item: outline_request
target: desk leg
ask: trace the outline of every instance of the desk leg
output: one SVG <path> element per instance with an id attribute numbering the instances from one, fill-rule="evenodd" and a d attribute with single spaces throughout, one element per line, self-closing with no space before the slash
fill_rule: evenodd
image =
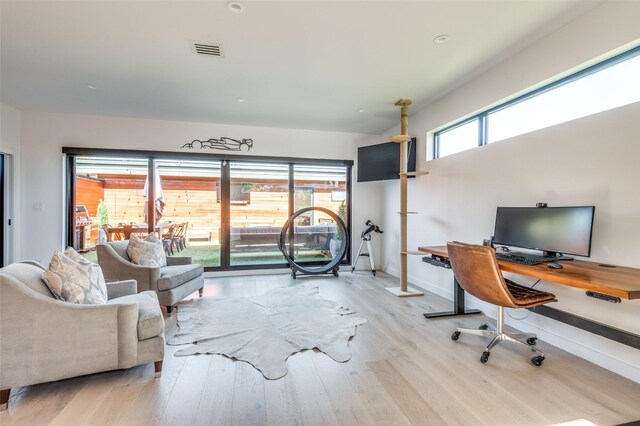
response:
<path id="1" fill-rule="evenodd" d="M 425 318 L 436 318 L 457 316 L 482 313 L 480 311 L 475 309 L 465 310 L 465 293 L 464 289 L 460 286 L 456 278 L 454 278 L 454 310 L 442 312 L 428 313 L 423 314 Z"/>

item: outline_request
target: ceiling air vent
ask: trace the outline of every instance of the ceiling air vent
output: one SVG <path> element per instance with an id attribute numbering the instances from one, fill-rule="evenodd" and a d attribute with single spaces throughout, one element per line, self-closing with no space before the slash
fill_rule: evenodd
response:
<path id="1" fill-rule="evenodd" d="M 197 42 L 193 41 L 192 44 L 195 53 L 200 55 L 204 55 L 218 57 L 223 57 L 223 48 L 222 44 L 211 43 L 207 42 Z"/>

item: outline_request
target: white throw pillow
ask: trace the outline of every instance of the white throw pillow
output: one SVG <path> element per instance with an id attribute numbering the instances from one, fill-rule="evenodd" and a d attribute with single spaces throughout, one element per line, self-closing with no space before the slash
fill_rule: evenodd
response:
<path id="1" fill-rule="evenodd" d="M 157 237 L 155 234 L 150 234 L 143 240 L 133 234 L 130 237 L 127 249 L 127 253 L 132 262 L 141 266 L 158 267 L 163 267 L 167 265 L 166 258 L 162 242 Z"/>
<path id="2" fill-rule="evenodd" d="M 81 255 L 75 250 L 71 247 L 67 247 L 67 248 L 63 254 L 78 263 L 91 265 L 93 268 L 93 273 L 91 279 L 93 284 L 95 282 L 102 293 L 106 302 L 108 298 L 107 295 L 107 290 L 106 283 L 101 267 L 97 264 L 91 262 L 87 259 Z"/>
<path id="3" fill-rule="evenodd" d="M 48 269 L 43 272 L 42 279 L 57 299 L 72 303 L 81 304 L 102 304 L 106 303 L 106 291 L 103 293 L 98 283 L 97 274 L 93 265 L 89 263 L 79 263 L 57 250 L 55 250 L 50 263 Z"/>

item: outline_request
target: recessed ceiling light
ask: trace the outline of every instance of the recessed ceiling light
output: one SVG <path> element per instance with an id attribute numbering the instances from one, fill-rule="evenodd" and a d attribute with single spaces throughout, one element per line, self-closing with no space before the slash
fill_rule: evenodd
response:
<path id="1" fill-rule="evenodd" d="M 227 9 L 233 13 L 234 13 L 238 14 L 243 12 L 244 8 L 244 6 L 240 3 L 236 1 L 232 1 L 227 3 Z"/>
<path id="2" fill-rule="evenodd" d="M 359 109 L 358 111 L 359 113 L 363 113 L 367 110 L 363 109 Z"/>
<path id="3" fill-rule="evenodd" d="M 243 98 L 239 97 L 235 99 L 239 102 L 243 102 L 246 100 Z"/>
<path id="4" fill-rule="evenodd" d="M 436 43 L 441 44 L 446 42 L 449 40 L 449 36 L 447 35 L 439 35 L 433 39 L 433 42 Z"/>
<path id="5" fill-rule="evenodd" d="M 95 89 L 96 87 L 95 85 L 91 84 L 86 84 L 86 88 L 91 89 Z"/>

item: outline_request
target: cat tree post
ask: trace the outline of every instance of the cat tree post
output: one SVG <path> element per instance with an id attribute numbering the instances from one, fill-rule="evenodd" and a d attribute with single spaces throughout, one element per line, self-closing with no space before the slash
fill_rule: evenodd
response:
<path id="1" fill-rule="evenodd" d="M 426 174 L 421 172 L 407 172 L 408 156 L 408 144 L 411 140 L 408 130 L 408 106 L 412 104 L 412 99 L 400 99 L 394 104 L 401 107 L 401 118 L 400 135 L 389 137 L 387 140 L 399 143 L 400 147 L 400 242 L 400 287 L 387 287 L 386 290 L 399 297 L 404 297 L 423 296 L 423 293 L 408 289 L 407 268 L 407 256 L 414 253 L 407 251 L 407 215 L 411 213 L 407 211 L 407 179 L 408 175 L 413 175 Z"/>

